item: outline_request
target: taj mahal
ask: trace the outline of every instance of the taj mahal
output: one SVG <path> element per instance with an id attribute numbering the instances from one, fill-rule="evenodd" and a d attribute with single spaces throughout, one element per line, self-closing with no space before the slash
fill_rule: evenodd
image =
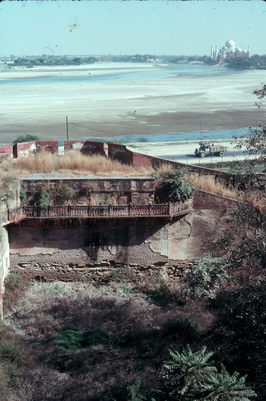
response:
<path id="1" fill-rule="evenodd" d="M 222 48 L 218 49 L 216 45 L 215 49 L 211 48 L 211 57 L 213 60 L 217 60 L 219 62 L 223 62 L 227 59 L 239 57 L 242 58 L 246 58 L 250 57 L 250 49 L 248 48 L 247 50 L 239 47 L 236 47 L 236 44 L 234 40 L 230 39 L 225 42 L 225 44 Z"/>

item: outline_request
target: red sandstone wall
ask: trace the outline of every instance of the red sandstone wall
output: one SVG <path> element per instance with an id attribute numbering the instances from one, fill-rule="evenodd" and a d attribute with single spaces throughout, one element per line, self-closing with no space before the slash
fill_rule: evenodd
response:
<path id="1" fill-rule="evenodd" d="M 0 145 L 0 161 L 7 160 L 9 160 L 13 158 L 13 146 L 10 144 L 3 144 L 5 145 Z"/>
<path id="2" fill-rule="evenodd" d="M 53 154 L 57 154 L 58 152 L 58 141 L 36 141 L 36 149 L 37 153 L 46 152 L 52 153 Z"/>
<path id="3" fill-rule="evenodd" d="M 176 168 L 177 167 L 183 167 L 202 175 L 210 175 L 214 176 L 216 180 L 224 183 L 227 185 L 238 186 L 241 182 L 241 178 L 227 173 L 208 168 L 197 166 L 189 165 L 156 157 L 154 157 L 130 151 L 126 146 L 118 144 L 106 143 L 94 141 L 64 141 L 64 150 L 79 149 L 85 154 L 99 154 L 110 158 L 114 160 L 119 160 L 124 163 L 131 164 L 137 166 L 142 166 L 155 168 L 164 164 L 169 164 Z M 54 153 L 58 153 L 58 141 L 37 141 L 33 142 L 21 143 L 14 146 L 14 157 L 26 157 L 36 153 L 34 152 L 42 152 L 44 151 Z M 263 176 L 262 181 L 262 186 L 265 185 L 265 179 Z M 12 145 L 3 145 L 7 147 Z M 0 160 L 1 158 L 1 151 L 0 153 Z"/>
<path id="4" fill-rule="evenodd" d="M 24 142 L 15 144 L 13 148 L 14 152 L 14 157 L 19 158 L 24 157 L 28 157 L 36 154 L 36 141 L 31 141 L 29 142 Z"/>
<path id="5" fill-rule="evenodd" d="M 122 145 L 109 143 L 108 146 L 108 157 L 114 160 L 117 160 L 123 163 L 128 164 L 133 164 L 132 159 L 132 152 L 125 147 L 127 146 Z"/>
<path id="6" fill-rule="evenodd" d="M 234 209 L 238 207 L 238 206 L 242 204 L 242 202 L 220 196 L 203 191 L 199 190 L 195 190 L 193 194 L 193 209 L 202 210 L 208 209 L 210 210 L 225 209 L 229 208 L 230 209 Z"/>
<path id="7" fill-rule="evenodd" d="M 85 141 L 85 142 L 81 149 L 81 153 L 85 154 L 86 155 L 96 154 L 104 156 L 108 156 L 108 146 L 106 143 L 93 141 Z"/>
<path id="8" fill-rule="evenodd" d="M 51 197 L 53 198 L 55 188 L 60 189 L 61 193 L 67 195 L 71 188 L 71 199 L 64 199 L 68 204 L 79 205 L 85 205 L 89 204 L 94 205 L 124 205 L 129 203 L 140 204 L 149 204 L 149 199 L 154 197 L 154 191 L 156 183 L 153 178 L 131 179 L 133 178 L 123 179 L 115 178 L 107 179 L 58 179 L 42 180 L 38 179 L 32 180 L 22 180 L 21 187 L 25 192 L 27 196 L 27 201 L 30 206 L 34 201 L 34 196 L 45 189 L 51 193 Z"/>

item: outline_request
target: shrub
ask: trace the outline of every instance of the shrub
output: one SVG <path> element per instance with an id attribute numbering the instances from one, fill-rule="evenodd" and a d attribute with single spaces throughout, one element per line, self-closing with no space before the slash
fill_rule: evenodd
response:
<path id="1" fill-rule="evenodd" d="M 63 205 L 66 201 L 70 201 L 74 199 L 75 197 L 75 190 L 69 186 L 67 185 L 59 185 L 54 188 L 52 195 L 54 204 L 57 205 Z"/>
<path id="2" fill-rule="evenodd" d="M 224 259 L 211 257 L 210 254 L 199 259 L 196 264 L 191 270 L 187 277 L 187 282 L 189 287 L 188 291 L 190 295 L 200 298 L 215 298 L 216 294 L 219 290 L 221 286 L 230 276 L 229 270 L 230 268 L 229 263 Z"/>
<path id="3" fill-rule="evenodd" d="M 265 325 L 266 319 L 266 286 L 264 282 L 231 291 L 225 291 L 219 294 L 216 299 L 212 301 L 212 305 L 215 309 L 217 318 L 216 323 L 212 330 L 211 334 L 214 341 L 213 346 L 216 347 L 219 354 L 231 369 L 239 369 L 242 374 L 247 374 L 259 396 L 258 399 L 262 401 L 266 399 L 266 363 L 264 355 L 262 351 L 266 349 Z"/>
<path id="4" fill-rule="evenodd" d="M 96 345 L 103 344 L 107 342 L 109 337 L 106 333 L 101 330 L 97 329 L 90 330 L 86 332 L 83 332 L 79 330 L 70 329 L 66 329 L 58 333 L 52 338 L 55 344 L 59 347 L 63 349 L 68 351 L 75 350 L 79 350 L 90 347 Z"/>
<path id="5" fill-rule="evenodd" d="M 158 180 L 160 180 L 160 184 L 156 191 L 156 197 L 158 202 L 178 202 L 182 201 L 183 202 L 191 198 L 194 188 L 190 182 L 183 179 L 184 171 L 182 170 L 177 170 L 173 169 L 167 172 L 169 173 L 164 173 L 161 177 L 157 175 Z"/>
<path id="6" fill-rule="evenodd" d="M 128 397 L 128 401 L 145 401 L 146 399 L 140 391 L 141 383 L 141 379 L 138 377 L 137 377 L 134 383 L 128 386 L 127 385 Z"/>
<path id="7" fill-rule="evenodd" d="M 257 394 L 247 386 L 245 382 L 245 377 L 241 377 L 237 371 L 231 375 L 222 365 L 220 372 L 216 367 L 212 359 L 213 353 L 207 351 L 207 347 L 203 346 L 199 351 L 193 352 L 188 344 L 181 352 L 174 351 L 170 351 L 171 360 L 167 361 L 163 366 L 163 377 L 166 387 L 166 391 L 169 401 L 248 401 Z"/>
<path id="8" fill-rule="evenodd" d="M 34 194 L 34 200 L 33 198 L 34 206 L 42 207 L 41 208 L 50 206 L 51 204 L 51 194 L 48 188 L 44 187 L 39 191 Z"/>
<path id="9" fill-rule="evenodd" d="M 225 368 L 222 364 L 220 372 L 215 372 L 215 374 L 211 374 L 207 377 L 206 381 L 202 386 L 202 392 L 205 393 L 204 397 L 204 401 L 211 401 L 215 400 L 224 401 L 247 401 L 251 398 L 256 397 L 256 393 L 245 384 L 246 377 L 241 377 L 239 373 L 235 372 L 231 375 Z"/>
<path id="10" fill-rule="evenodd" d="M 209 374 L 215 372 L 214 362 L 209 360 L 213 355 L 213 353 L 207 351 L 207 347 L 202 347 L 202 349 L 196 352 L 192 351 L 188 344 L 181 352 L 175 351 L 170 351 L 171 359 L 163 364 L 163 379 L 166 387 L 166 391 L 172 400 L 192 400 L 198 392 L 200 387 L 204 382 Z M 181 397 L 185 395 L 185 398 Z"/>

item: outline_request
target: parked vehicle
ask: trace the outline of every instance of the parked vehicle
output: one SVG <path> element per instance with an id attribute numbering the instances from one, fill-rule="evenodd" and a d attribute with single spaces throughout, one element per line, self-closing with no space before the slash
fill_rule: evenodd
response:
<path id="1" fill-rule="evenodd" d="M 223 156 L 225 152 L 227 149 L 226 147 L 218 144 L 214 144 L 210 142 L 204 141 L 200 142 L 199 143 L 200 147 L 195 149 L 195 156 L 203 158 L 204 157 L 209 155 L 212 156 Z"/>

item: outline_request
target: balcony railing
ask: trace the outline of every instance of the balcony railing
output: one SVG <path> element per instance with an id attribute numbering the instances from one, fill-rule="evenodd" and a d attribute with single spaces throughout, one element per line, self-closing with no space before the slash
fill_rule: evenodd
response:
<path id="1" fill-rule="evenodd" d="M 30 207 L 28 206 L 22 207 L 22 215 L 26 218 L 105 218 L 128 217 L 150 217 L 154 216 L 161 217 L 173 216 L 179 214 L 187 213 L 189 210 L 189 205 L 185 205 L 184 203 L 170 203 L 168 204 L 134 205 L 136 204 L 109 206 L 55 206 L 43 207 L 43 208 L 34 206 Z"/>
<path id="2" fill-rule="evenodd" d="M 189 213 L 191 209 L 191 201 L 183 202 L 163 204 L 139 205 L 132 204 L 111 206 L 57 206 L 41 207 L 33 206 L 24 206 L 11 210 L 2 212 L 0 215 L 0 220 L 4 225 L 25 219 L 26 218 L 47 219 L 66 218 L 118 218 L 151 217 L 171 217 Z"/>

